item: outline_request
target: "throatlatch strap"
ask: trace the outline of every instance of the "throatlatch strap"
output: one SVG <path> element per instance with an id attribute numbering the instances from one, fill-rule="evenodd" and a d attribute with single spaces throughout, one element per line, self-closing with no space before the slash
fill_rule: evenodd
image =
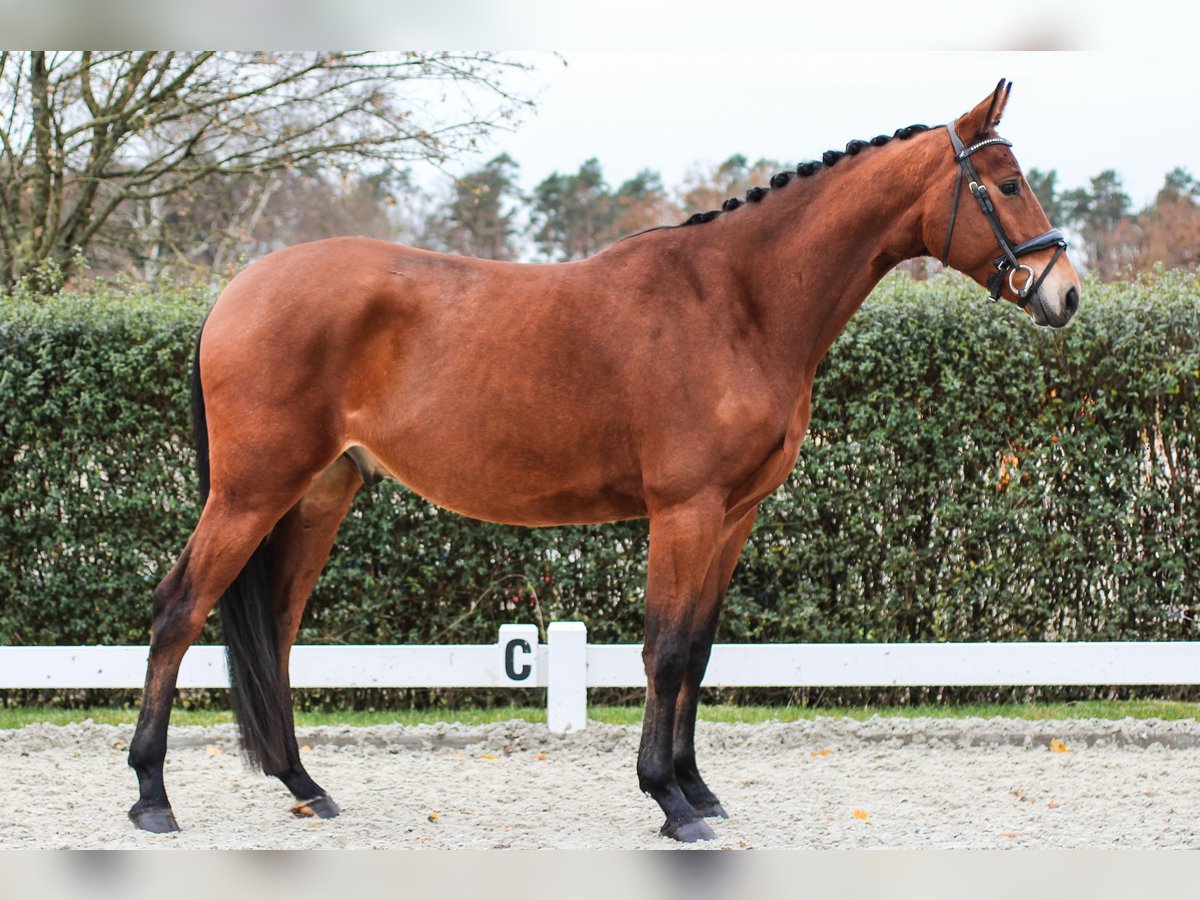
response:
<path id="1" fill-rule="evenodd" d="M 948 229 L 944 246 L 941 262 L 943 266 L 948 265 L 948 258 L 958 211 L 962 185 L 964 175 L 960 165 L 957 175 Z"/>

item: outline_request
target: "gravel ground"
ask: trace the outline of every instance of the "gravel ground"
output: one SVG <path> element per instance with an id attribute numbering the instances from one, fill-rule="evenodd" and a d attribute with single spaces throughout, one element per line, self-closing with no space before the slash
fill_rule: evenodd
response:
<path id="1" fill-rule="evenodd" d="M 300 730 L 306 767 L 344 809 L 334 821 L 292 818 L 289 795 L 276 781 L 247 770 L 238 755 L 234 726 L 172 728 L 166 778 L 182 833 L 159 837 L 135 831 L 124 813 L 136 797 L 136 780 L 124 761 L 133 726 L 103 726 L 88 722 L 67 726 L 35 725 L 0 733 L 0 774 L 5 787 L 0 812 L 0 848 L 659 848 L 677 846 L 657 835 L 662 816 L 656 805 L 637 790 L 634 769 L 639 728 L 591 723 L 584 732 L 555 737 L 542 725 L 513 721 L 489 725 L 323 727 Z M 1200 848 L 1200 725 L 1193 720 L 1051 721 L 874 718 L 863 723 L 845 719 L 751 725 L 699 724 L 698 751 L 703 772 L 733 818 L 713 823 L 719 839 L 697 847 L 900 849 L 953 848 Z"/>

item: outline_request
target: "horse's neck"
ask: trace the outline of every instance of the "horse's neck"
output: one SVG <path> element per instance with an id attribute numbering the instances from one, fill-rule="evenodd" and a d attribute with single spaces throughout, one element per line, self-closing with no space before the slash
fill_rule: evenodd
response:
<path id="1" fill-rule="evenodd" d="M 745 216 L 747 256 L 753 263 L 746 276 L 751 283 L 751 294 L 773 326 L 781 355 L 810 374 L 876 284 L 895 264 L 926 252 L 922 237 L 922 198 L 937 170 L 932 154 L 934 134 L 927 133 L 906 141 L 896 141 L 841 160 L 836 167 L 778 190 L 770 207 L 765 199 L 756 222 Z"/>

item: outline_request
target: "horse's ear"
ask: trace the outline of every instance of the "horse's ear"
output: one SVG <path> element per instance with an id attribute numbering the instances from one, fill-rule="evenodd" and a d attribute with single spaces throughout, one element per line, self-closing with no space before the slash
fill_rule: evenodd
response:
<path id="1" fill-rule="evenodd" d="M 959 133 L 963 139 L 970 140 L 991 134 L 999 123 L 1001 119 L 1011 91 L 1012 84 L 1005 79 L 1001 79 L 992 95 L 984 99 L 969 113 L 960 120 Z"/>

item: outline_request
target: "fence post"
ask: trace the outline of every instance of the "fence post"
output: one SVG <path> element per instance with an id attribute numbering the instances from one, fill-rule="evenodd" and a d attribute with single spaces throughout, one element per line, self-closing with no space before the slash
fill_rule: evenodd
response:
<path id="1" fill-rule="evenodd" d="M 583 729 L 586 725 L 587 707 L 587 627 L 581 622 L 553 622 L 548 629 L 548 658 L 547 709 L 549 730 L 554 733 L 564 733 Z"/>

